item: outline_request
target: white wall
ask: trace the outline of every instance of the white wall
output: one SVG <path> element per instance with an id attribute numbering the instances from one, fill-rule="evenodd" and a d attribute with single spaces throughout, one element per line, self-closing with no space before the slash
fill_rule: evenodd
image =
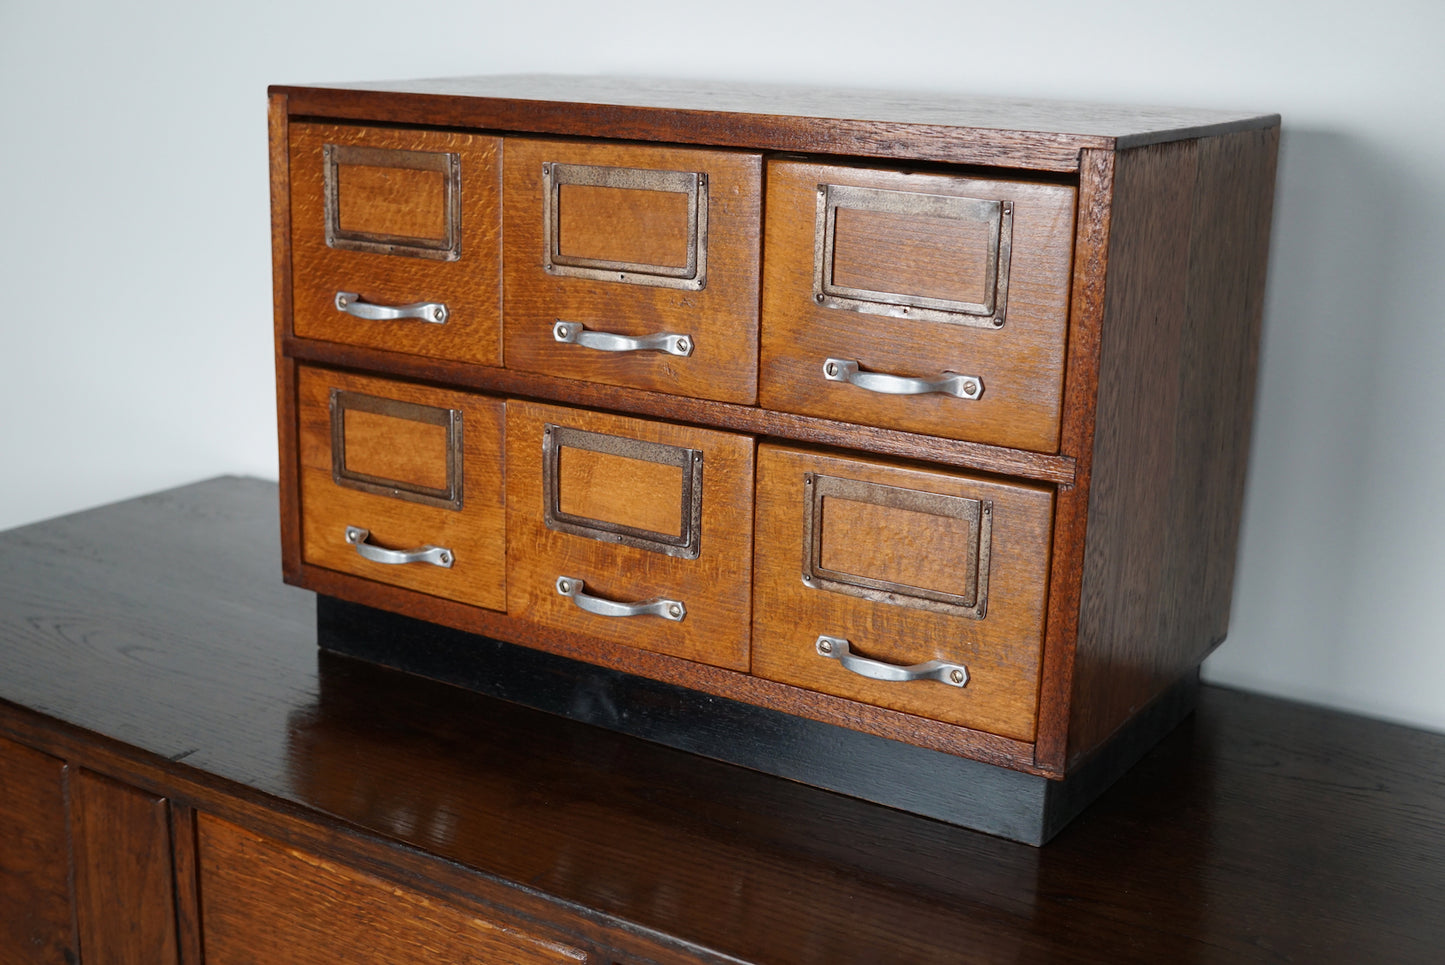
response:
<path id="1" fill-rule="evenodd" d="M 142 0 L 133 3 L 0 1 L 0 528 L 220 473 L 275 474 L 264 100 L 266 84 L 534 71 L 651 74 L 1277 110 L 1285 119 L 1255 445 L 1231 638 L 1206 667 L 1210 679 L 1445 729 L 1445 635 L 1439 622 L 1445 575 L 1445 516 L 1437 490 L 1445 471 L 1439 380 L 1445 372 L 1445 6 L 1437 0 L 1291 3 L 1274 0 L 1213 0 L 1188 6 L 1140 0 L 811 4 L 552 1 L 544 4 L 301 0 L 220 4 Z"/>

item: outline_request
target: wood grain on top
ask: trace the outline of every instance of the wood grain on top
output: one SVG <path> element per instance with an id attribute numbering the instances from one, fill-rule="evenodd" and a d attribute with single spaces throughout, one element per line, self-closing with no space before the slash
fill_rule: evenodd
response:
<path id="1" fill-rule="evenodd" d="M 1278 124 L 1278 116 L 1229 111 L 1121 106 L 953 94 L 865 91 L 834 88 L 586 76 L 512 75 L 271 88 L 288 96 L 292 114 L 541 133 L 570 133 L 584 122 L 592 135 L 764 149 L 1027 167 L 1073 172 L 1083 148 L 1124 148 Z"/>

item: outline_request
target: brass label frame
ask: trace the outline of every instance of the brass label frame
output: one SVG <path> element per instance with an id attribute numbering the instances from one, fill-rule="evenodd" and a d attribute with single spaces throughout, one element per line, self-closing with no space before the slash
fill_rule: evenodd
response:
<path id="1" fill-rule="evenodd" d="M 463 414 L 461 410 L 429 406 L 332 388 L 329 401 L 333 481 L 338 485 L 365 492 L 453 510 L 462 510 L 464 501 L 463 437 Z M 446 467 L 447 486 L 440 489 L 363 473 L 348 468 L 346 464 L 345 415 L 347 411 L 363 412 L 431 425 L 443 426 L 447 430 Z"/>
<path id="2" fill-rule="evenodd" d="M 601 541 L 652 551 L 683 559 L 697 559 L 700 553 L 703 482 L 703 451 L 593 432 L 572 427 L 546 423 L 543 430 L 543 519 L 548 529 Z M 632 526 L 565 513 L 560 508 L 560 450 L 568 447 L 680 468 L 682 472 L 681 501 L 681 533 L 677 535 L 656 532 Z"/>
<path id="3" fill-rule="evenodd" d="M 818 184 L 815 226 L 813 300 L 823 307 L 888 316 L 999 329 L 1005 324 L 1011 254 L 1013 202 L 832 184 Z M 950 299 L 846 287 L 835 283 L 833 272 L 836 238 L 836 214 L 838 207 L 906 216 L 917 216 L 984 223 L 989 227 L 989 250 L 985 273 L 985 294 L 983 302 L 967 302 Z"/>
<path id="4" fill-rule="evenodd" d="M 457 261 L 461 255 L 461 165 L 457 153 L 377 148 L 327 143 L 323 148 L 325 241 L 333 249 L 449 261 Z M 340 208 L 338 167 L 343 164 L 441 172 L 444 176 L 446 231 L 444 238 L 436 239 L 343 230 L 339 223 Z"/>
<path id="5" fill-rule="evenodd" d="M 703 290 L 706 286 L 708 219 L 707 173 L 688 172 L 543 162 L 543 202 L 544 270 L 551 274 L 595 280 L 691 290 Z M 688 200 L 686 263 L 682 266 L 662 266 L 565 255 L 560 249 L 560 192 L 563 185 L 602 187 L 684 193 Z"/>
<path id="6" fill-rule="evenodd" d="M 947 495 L 810 472 L 804 474 L 804 500 L 802 582 L 809 587 L 852 595 L 876 602 L 913 607 L 980 620 L 986 616 L 991 549 L 992 500 Z M 876 579 L 822 566 L 823 500 L 829 496 L 917 513 L 968 521 L 971 549 L 965 548 L 965 593 L 959 594 Z"/>

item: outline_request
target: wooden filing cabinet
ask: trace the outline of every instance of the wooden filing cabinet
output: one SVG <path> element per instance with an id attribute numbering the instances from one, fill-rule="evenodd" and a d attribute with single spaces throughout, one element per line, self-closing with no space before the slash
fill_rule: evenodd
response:
<path id="1" fill-rule="evenodd" d="M 661 682 L 685 692 L 893 742 L 1044 787 L 1088 784 L 1026 838 L 1041 840 L 1186 711 L 1200 660 L 1225 637 L 1251 416 L 1278 131 L 1274 116 L 546 78 L 503 78 L 271 90 L 274 253 L 284 576 L 325 596 Z"/>

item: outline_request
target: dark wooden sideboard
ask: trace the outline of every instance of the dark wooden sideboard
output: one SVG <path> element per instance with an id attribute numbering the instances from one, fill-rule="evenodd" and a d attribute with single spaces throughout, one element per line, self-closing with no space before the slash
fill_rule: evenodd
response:
<path id="1" fill-rule="evenodd" d="M 1028 961 L 1435 962 L 1445 944 L 1445 737 L 1283 701 L 1205 686 L 1196 713 L 1045 848 L 1029 847 L 660 746 L 317 649 L 314 596 L 278 580 L 274 485 L 229 477 L 0 533 L 0 963 L 319 963 L 324 962 L 885 963 Z"/>

